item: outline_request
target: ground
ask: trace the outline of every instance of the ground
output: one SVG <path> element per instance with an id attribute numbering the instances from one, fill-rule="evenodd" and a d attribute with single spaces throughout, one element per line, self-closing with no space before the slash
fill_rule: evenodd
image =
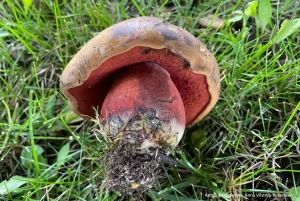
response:
<path id="1" fill-rule="evenodd" d="M 103 187 L 106 164 L 101 160 L 110 146 L 93 121 L 84 121 L 71 112 L 59 88 L 59 78 L 65 66 L 82 45 L 106 27 L 122 20 L 143 15 L 160 17 L 171 23 L 184 28 L 200 39 L 215 56 L 220 67 L 221 79 L 221 96 L 216 106 L 199 124 L 187 129 L 179 145 L 169 157 L 178 161 L 177 165 L 165 163 L 160 164 L 161 176 L 155 180 L 155 187 L 141 195 L 140 200 L 176 200 L 189 201 L 218 199 L 212 197 L 219 196 L 226 200 L 246 200 L 246 198 L 271 200 L 267 196 L 277 197 L 277 200 L 285 200 L 284 195 L 295 200 L 300 190 L 300 127 L 300 96 L 299 23 L 300 9 L 299 1 L 258 1 L 258 5 L 254 2 L 208 0 L 204 1 L 148 1 L 53 1 L 16 1 L 6 0 L 0 2 L 0 163 L 0 200 L 131 200 L 130 196 L 124 197 L 118 192 L 107 192 Z M 210 15 L 216 16 L 224 22 L 222 27 L 200 25 L 199 20 Z"/>

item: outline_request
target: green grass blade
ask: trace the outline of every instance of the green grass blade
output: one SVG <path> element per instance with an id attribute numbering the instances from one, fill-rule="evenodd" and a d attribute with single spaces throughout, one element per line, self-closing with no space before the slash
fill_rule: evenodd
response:
<path id="1" fill-rule="evenodd" d="M 33 126 L 33 114 L 34 110 L 33 101 L 33 92 L 34 91 L 30 90 L 29 95 L 29 127 L 30 141 L 32 153 L 36 170 L 36 174 L 39 175 L 40 175 L 40 168 L 38 158 L 37 149 L 35 143 L 34 133 Z"/>

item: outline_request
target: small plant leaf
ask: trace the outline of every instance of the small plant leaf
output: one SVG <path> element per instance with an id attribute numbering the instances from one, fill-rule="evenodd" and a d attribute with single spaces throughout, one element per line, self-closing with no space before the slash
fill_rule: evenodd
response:
<path id="1" fill-rule="evenodd" d="M 21 163 L 23 167 L 28 169 L 31 168 L 32 162 L 32 153 L 30 147 L 26 146 L 28 147 L 24 147 L 21 153 Z"/>
<path id="2" fill-rule="evenodd" d="M 257 1 L 251 1 L 253 2 L 249 2 L 247 5 L 247 7 L 244 12 L 245 14 L 245 15 L 253 17 L 256 17 L 256 14 L 258 3 Z"/>
<path id="3" fill-rule="evenodd" d="M 18 175 L 12 177 L 8 180 L 9 181 L 5 180 L 0 183 L 0 195 L 5 195 L 15 191 L 16 190 L 21 186 L 27 183 L 26 178 L 19 176 L 16 176 Z"/>
<path id="4" fill-rule="evenodd" d="M 32 161 L 32 155 L 30 147 L 24 147 L 21 154 L 21 163 L 23 167 L 28 169 L 31 168 L 32 163 L 31 159 Z"/>
<path id="5" fill-rule="evenodd" d="M 263 33 L 268 24 L 271 20 L 272 12 L 270 1 L 271 0 L 259 0 L 258 5 L 258 22 L 260 27 Z"/>
<path id="6" fill-rule="evenodd" d="M 198 130 L 194 131 L 191 135 L 191 141 L 194 147 L 198 149 L 199 150 L 204 146 L 206 142 L 206 138 L 205 133 L 203 130 Z"/>
<path id="7" fill-rule="evenodd" d="M 46 109 L 45 111 L 47 116 L 49 117 L 53 117 L 54 111 L 57 101 L 56 97 L 54 96 L 52 96 L 49 100 L 47 104 Z"/>
<path id="8" fill-rule="evenodd" d="M 299 30 L 300 26 L 300 18 L 295 18 L 297 19 L 289 20 L 284 20 L 282 24 L 281 25 L 280 29 L 273 39 L 272 41 L 272 45 L 280 42 Z"/>
<path id="9" fill-rule="evenodd" d="M 7 31 L 0 30 L 0 38 L 7 37 L 5 36 L 10 36 L 11 34 Z"/>
<path id="10" fill-rule="evenodd" d="M 289 189 L 288 193 L 290 196 L 292 201 L 300 201 L 300 186 L 296 187 L 294 187 L 290 189 Z"/>
<path id="11" fill-rule="evenodd" d="M 39 145 L 35 145 L 35 148 L 37 156 L 39 156 L 43 154 L 44 153 L 44 149 L 40 146 Z"/>
<path id="12" fill-rule="evenodd" d="M 41 154 L 39 157 L 38 155 L 38 159 L 40 166 L 41 169 L 46 169 L 47 168 L 48 162 L 47 158 L 44 158 Z"/>
<path id="13" fill-rule="evenodd" d="M 242 19 L 244 14 L 243 13 L 241 10 L 238 10 L 233 12 L 234 16 L 227 21 L 231 22 L 236 22 L 241 20 Z"/>
<path id="14" fill-rule="evenodd" d="M 57 157 L 57 167 L 58 167 L 62 166 L 65 162 L 67 158 L 69 152 L 70 146 L 70 144 L 68 143 L 64 145 L 60 150 Z"/>
<path id="15" fill-rule="evenodd" d="M 34 167 L 34 164 L 32 151 L 31 146 L 28 146 L 24 147 L 21 153 L 21 163 L 24 168 L 30 169 Z M 44 150 L 41 146 L 37 145 L 35 145 L 36 155 L 37 153 L 38 158 L 40 158 L 41 160 L 42 154 L 44 151 Z M 44 159 L 43 162 L 45 162 Z"/>

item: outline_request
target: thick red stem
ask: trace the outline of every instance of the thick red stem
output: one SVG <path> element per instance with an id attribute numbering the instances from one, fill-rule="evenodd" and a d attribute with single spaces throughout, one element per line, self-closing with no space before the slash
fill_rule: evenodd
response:
<path id="1" fill-rule="evenodd" d="M 169 74 L 164 68 L 154 63 L 144 62 L 127 67 L 115 80 L 105 99 L 101 109 L 100 119 L 105 123 L 109 135 L 115 136 L 119 135 L 123 135 L 127 133 L 143 133 L 142 146 L 149 147 L 155 147 L 159 146 L 160 142 L 166 143 L 171 146 L 176 146 L 180 140 L 184 131 L 186 121 L 184 105 L 180 95 Z"/>

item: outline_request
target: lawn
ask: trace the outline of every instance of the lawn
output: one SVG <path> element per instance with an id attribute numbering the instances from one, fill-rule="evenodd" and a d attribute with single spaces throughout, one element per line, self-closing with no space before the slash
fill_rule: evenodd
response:
<path id="1" fill-rule="evenodd" d="M 106 192 L 102 185 L 105 175 L 101 161 L 104 153 L 109 147 L 96 124 L 79 118 L 69 109 L 66 99 L 60 91 L 59 80 L 61 73 L 74 54 L 90 39 L 104 29 L 120 21 L 140 16 L 152 16 L 159 17 L 190 32 L 205 44 L 217 59 L 221 76 L 221 93 L 219 101 L 213 109 L 200 123 L 186 129 L 183 139 L 170 157 L 177 160 L 180 165 L 163 164 L 156 186 L 141 196 L 138 200 L 180 200 L 185 201 L 208 200 L 246 200 L 252 197 L 268 200 L 275 197 L 279 200 L 297 200 L 300 196 L 300 45 L 300 2 L 295 0 L 277 1 L 220 1 L 214 0 L 194 1 L 132 0 L 110 1 L 58 0 L 22 1 L 2 0 L 0 4 L 0 200 L 134 200 L 129 196 L 123 196 L 117 192 Z M 200 25 L 199 20 L 210 16 L 223 22 L 221 27 L 215 28 L 211 22 L 208 26 Z"/>

